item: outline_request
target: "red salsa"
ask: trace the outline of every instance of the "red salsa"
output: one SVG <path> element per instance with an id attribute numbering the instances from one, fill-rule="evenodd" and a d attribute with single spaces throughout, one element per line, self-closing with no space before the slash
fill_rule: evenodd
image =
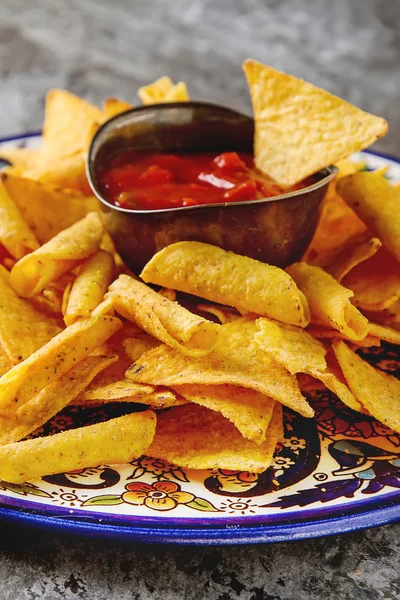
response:
<path id="1" fill-rule="evenodd" d="M 119 207 L 134 209 L 162 209 L 197 205 L 202 204 L 241 202 L 279 195 L 285 191 L 302 188 L 304 183 L 285 190 L 275 182 L 255 168 L 253 157 L 250 153 L 225 152 L 220 154 L 205 152 L 166 153 L 130 150 L 118 154 L 97 174 L 105 199 Z"/>

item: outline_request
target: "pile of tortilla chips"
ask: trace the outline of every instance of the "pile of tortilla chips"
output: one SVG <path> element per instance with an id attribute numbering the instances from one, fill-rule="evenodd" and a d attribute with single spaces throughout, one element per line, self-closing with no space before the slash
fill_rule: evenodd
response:
<path id="1" fill-rule="evenodd" d="M 108 97 L 101 110 L 64 90 L 53 90 L 47 95 L 43 140 L 39 150 L 0 148 L 0 154 L 13 164 L 1 173 L 0 190 L 0 478 L 16 484 L 45 475 L 97 465 L 130 461 L 143 453 L 194 469 L 217 468 L 261 472 L 268 468 L 283 436 L 282 405 L 312 419 L 314 412 L 303 392 L 313 386 L 326 386 L 351 409 L 371 415 L 400 433 L 400 381 L 370 365 L 356 353 L 357 347 L 380 346 L 381 340 L 400 345 L 400 190 L 389 183 L 382 172 L 362 172 L 345 159 L 354 151 L 364 148 L 386 132 L 386 121 L 364 112 L 316 87 L 251 60 L 244 63 L 255 110 L 255 164 L 283 185 L 291 185 L 335 161 L 340 170 L 324 201 L 319 227 L 304 258 L 284 270 L 195 241 L 183 241 L 164 248 L 146 265 L 139 279 L 131 275 L 118 256 L 106 231 L 85 175 L 85 157 L 92 135 L 104 121 L 132 106 L 124 101 Z M 67 430 L 52 436 L 32 437 L 35 431 L 70 404 L 91 407 L 112 402 L 126 407 L 126 414 L 99 424 Z M 138 92 L 144 104 L 189 100 L 185 84 L 162 78 Z M 178 302 L 184 292 L 184 305 Z"/>

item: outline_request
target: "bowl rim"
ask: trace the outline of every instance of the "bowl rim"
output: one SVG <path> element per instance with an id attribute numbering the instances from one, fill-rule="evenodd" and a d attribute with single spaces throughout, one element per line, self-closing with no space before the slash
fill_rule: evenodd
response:
<path id="1" fill-rule="evenodd" d="M 157 108 L 172 108 L 170 109 L 182 108 L 186 106 L 211 107 L 224 110 L 238 116 L 254 122 L 253 118 L 227 106 L 210 102 L 194 101 L 181 102 L 161 103 L 134 107 L 115 115 L 103 123 L 92 138 L 86 157 L 86 174 L 91 190 L 100 201 L 101 203 L 110 208 L 121 213 L 132 214 L 159 214 L 177 212 L 224 208 L 243 206 L 251 206 L 274 202 L 278 202 L 300 196 L 317 190 L 330 182 L 338 172 L 338 168 L 334 165 L 330 165 L 309 176 L 312 177 L 322 177 L 318 181 L 301 189 L 274 196 L 259 199 L 236 202 L 213 203 L 158 209 L 135 209 L 120 207 L 108 201 L 102 196 L 94 182 L 92 175 L 94 161 L 91 160 L 92 149 L 97 139 L 104 129 L 110 125 L 113 121 L 117 121 L 124 115 L 131 113 L 136 113 Z"/>

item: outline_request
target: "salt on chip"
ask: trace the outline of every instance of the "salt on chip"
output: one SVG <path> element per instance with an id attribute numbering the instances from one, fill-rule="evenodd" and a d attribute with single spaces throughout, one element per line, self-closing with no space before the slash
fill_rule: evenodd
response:
<path id="1" fill-rule="evenodd" d="M 4 186 L 0 180 L 0 242 L 5 248 L 11 256 L 18 260 L 30 252 L 37 249 L 39 246 L 38 242 L 33 232 L 23 217 L 17 206 L 9 196 Z"/>
<path id="2" fill-rule="evenodd" d="M 350 289 L 355 293 L 352 301 L 355 305 L 364 311 L 376 311 L 383 310 L 391 306 L 400 299 L 400 266 L 398 261 L 382 246 L 373 256 L 357 265 L 343 278 L 342 283 L 346 288 Z"/>
<path id="3" fill-rule="evenodd" d="M 338 192 L 368 227 L 382 242 L 384 247 L 400 262 L 400 190 L 392 185 L 389 180 L 374 172 L 360 172 L 348 176 L 340 180 L 337 185 Z"/>
<path id="4" fill-rule="evenodd" d="M 156 431 L 152 444 L 147 450 L 146 454 L 155 458 L 160 458 L 182 467 L 197 469 L 228 469 L 255 472 L 262 472 L 270 466 L 277 443 L 283 439 L 282 412 L 282 406 L 276 402 L 268 430 L 266 440 L 261 444 L 257 444 L 243 437 L 233 424 L 219 413 L 194 404 L 173 408 L 158 415 Z"/>
<path id="5" fill-rule="evenodd" d="M 61 332 L 25 360 L 14 367 L 0 378 L 0 415 L 4 416 L 7 412 L 16 410 L 53 381 L 58 378 L 110 338 L 122 325 L 121 320 L 105 316 L 82 319 Z"/>
<path id="6" fill-rule="evenodd" d="M 29 179 L 6 172 L 0 175 L 1 181 L 9 196 L 18 208 L 22 216 L 40 244 L 44 244 L 60 232 L 82 219 L 90 212 L 94 212 L 98 210 L 97 200 L 93 197 L 86 197 L 76 191 L 61 189 L 53 185 Z"/>
<path id="7" fill-rule="evenodd" d="M 353 340 L 363 339 L 368 333 L 368 321 L 351 303 L 351 299 L 354 295 L 352 291 L 347 289 L 337 282 L 329 273 L 318 267 L 309 265 L 303 262 L 299 262 L 288 267 L 287 271 L 307 298 L 310 308 L 313 322 L 337 329 Z"/>
<path id="8" fill-rule="evenodd" d="M 175 85 L 169 77 L 165 76 L 157 80 L 153 83 L 139 88 L 138 95 L 143 104 L 148 105 L 160 103 L 179 102 L 184 102 L 190 100 L 186 85 L 184 82 L 179 82 Z"/>
<path id="9" fill-rule="evenodd" d="M 156 421 L 156 415 L 148 410 L 127 415 L 97 424 L 70 430 L 47 437 L 42 437 L 5 445 L 0 447 L 0 478 L 11 483 L 20 483 L 38 478 L 47 475 L 96 466 L 102 464 L 114 464 L 125 463 L 141 456 L 150 444 L 154 436 Z"/>
<path id="10" fill-rule="evenodd" d="M 301 394 L 295 377 L 260 348 L 254 339 L 258 327 L 254 320 L 243 318 L 221 326 L 216 347 L 208 355 L 201 357 L 188 357 L 164 345 L 147 352 L 128 369 L 126 376 L 135 382 L 172 387 L 183 384 L 193 384 L 210 385 L 231 384 L 252 389 L 272 398 L 307 417 L 312 417 L 314 412 Z"/>
<path id="11" fill-rule="evenodd" d="M 245 60 L 244 69 L 248 82 L 252 99 L 255 124 L 255 165 L 283 186 L 292 186 L 323 168 L 367 147 L 386 134 L 388 126 L 384 119 L 365 112 L 326 91 L 316 87 L 309 83 L 252 60 Z"/>
<path id="12" fill-rule="evenodd" d="M 33 432 L 64 408 L 82 392 L 97 373 L 117 360 L 117 354 L 108 356 L 90 356 L 82 360 L 63 375 L 51 383 L 29 401 L 6 418 L 0 419 L 0 445 L 19 441 Z"/>
<path id="13" fill-rule="evenodd" d="M 395 431 L 400 432 L 400 380 L 384 372 L 374 368 L 355 353 L 343 341 L 337 341 L 333 343 L 333 349 L 345 377 L 350 388 L 359 401 L 371 415 Z"/>
<path id="14" fill-rule="evenodd" d="M 144 281 L 168 287 L 236 308 L 241 312 L 251 312 L 295 325 L 305 327 L 309 322 L 310 316 L 306 298 L 289 275 L 280 268 L 268 265 L 256 260 L 229 252 L 212 245 L 193 241 L 176 243 L 166 247 L 156 254 L 145 267 L 141 274 Z"/>
<path id="15" fill-rule="evenodd" d="M 215 344 L 220 326 L 191 313 L 177 303 L 171 301 L 154 291 L 143 283 L 125 275 L 121 275 L 110 287 L 108 296 L 113 298 L 115 310 L 124 317 L 139 325 L 140 327 L 159 340 L 189 356 L 201 356 L 211 351 Z"/>
<path id="16" fill-rule="evenodd" d="M 262 443 L 266 438 L 267 432 L 272 416 L 275 401 L 269 397 L 250 389 L 227 384 L 223 385 L 201 385 L 188 385 L 174 386 L 174 390 L 187 400 L 204 407 L 221 413 L 227 419 L 233 423 L 244 437 L 258 444 Z"/>
<path id="17" fill-rule="evenodd" d="M 100 250 L 94 254 L 82 264 L 80 271 L 73 284 L 70 290 L 64 318 L 65 324 L 70 325 L 80 318 L 89 316 L 94 309 L 102 302 L 108 287 L 112 280 L 113 270 L 114 265 L 112 256 L 106 252 Z"/>
<path id="18" fill-rule="evenodd" d="M 0 342 L 10 361 L 14 366 L 24 360 L 52 339 L 62 328 L 60 321 L 34 308 L 27 300 L 19 298 L 9 284 L 7 278 L 0 276 Z"/>
<path id="19" fill-rule="evenodd" d="M 101 121 L 102 114 L 100 109 L 66 90 L 60 89 L 51 89 L 46 96 L 45 117 L 43 129 L 43 144 L 41 151 L 43 158 L 52 160 L 87 150 L 88 141 L 93 130 L 93 125 Z"/>
<path id="20" fill-rule="evenodd" d="M 99 249 L 104 229 L 98 213 L 89 213 L 86 217 L 58 234 L 38 249 L 21 259 L 13 268 L 11 272 L 11 283 L 18 294 L 24 297 L 30 297 L 42 291 L 46 285 L 72 269 Z"/>

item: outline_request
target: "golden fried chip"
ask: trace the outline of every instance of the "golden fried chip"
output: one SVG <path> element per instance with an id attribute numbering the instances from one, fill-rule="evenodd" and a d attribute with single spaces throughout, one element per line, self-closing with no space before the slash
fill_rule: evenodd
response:
<path id="1" fill-rule="evenodd" d="M 96 466 L 100 464 L 115 464 L 128 462 L 142 455 L 150 444 L 154 435 L 156 423 L 156 416 L 151 410 L 127 415 L 97 424 L 70 430 L 50 436 L 32 439 L 7 445 L 0 447 L 0 479 L 14 483 L 20 483 L 47 475 Z"/>
<path id="2" fill-rule="evenodd" d="M 338 182 L 337 187 L 340 194 L 347 203 L 367 225 L 370 230 L 381 240 L 384 247 L 400 262 L 400 190 L 391 185 L 390 181 L 375 172 L 360 172 L 347 176 Z"/>
<path id="3" fill-rule="evenodd" d="M 326 350 L 324 345 L 303 330 L 292 327 L 285 327 L 267 319 L 263 318 L 256 321 L 257 326 L 259 331 L 255 335 L 255 340 L 261 347 L 266 352 L 272 356 L 275 360 L 283 365 L 291 374 L 302 373 L 308 373 L 312 370 L 317 370 L 324 371 L 326 367 L 326 362 L 325 358 Z"/>
<path id="4" fill-rule="evenodd" d="M 47 158 L 31 168 L 22 170 L 22 173 L 25 179 L 30 179 L 50 184 L 71 190 L 77 190 L 87 196 L 91 194 L 91 189 L 88 182 L 86 174 L 85 154 L 82 152 L 63 157 Z"/>
<path id="5" fill-rule="evenodd" d="M 18 169 L 26 170 L 34 167 L 40 159 L 40 151 L 36 148 L 32 148 L 20 147 L 1 145 L 0 150 L 0 160 L 4 159 L 8 161 L 12 164 L 11 170 Z M 7 172 L 11 169 L 7 166 Z"/>
<path id="6" fill-rule="evenodd" d="M 290 186 L 299 182 L 323 168 L 367 147 L 386 134 L 388 126 L 385 120 L 365 112 L 326 91 L 316 87 L 309 83 L 252 60 L 245 60 L 244 69 L 248 82 L 252 99 L 255 122 L 255 163 L 258 168 L 273 178 L 281 185 Z"/>
<path id="7" fill-rule="evenodd" d="M 126 102 L 113 97 L 109 97 L 104 100 L 103 106 L 103 114 L 102 121 L 105 121 L 121 113 L 131 109 L 133 105 Z"/>
<path id="8" fill-rule="evenodd" d="M 7 172 L 0 175 L 1 181 L 9 196 L 17 206 L 23 218 L 41 245 L 47 242 L 57 234 L 85 217 L 90 212 L 98 211 L 98 201 L 93 197 L 84 197 L 80 193 L 70 190 L 63 190 L 50 184 L 43 183 L 12 174 Z"/>
<path id="9" fill-rule="evenodd" d="M 64 321 L 68 326 L 80 318 L 89 316 L 94 309 L 101 303 L 109 285 L 112 281 L 113 269 L 114 265 L 112 256 L 106 252 L 100 250 L 84 262 L 81 269 L 70 290 L 66 310 L 64 316 Z"/>
<path id="10" fill-rule="evenodd" d="M 376 323 L 370 322 L 369 327 L 370 335 L 375 336 L 380 339 L 390 343 L 400 345 L 400 330 Z"/>
<path id="11" fill-rule="evenodd" d="M 191 241 L 175 243 L 158 252 L 145 267 L 141 274 L 144 281 L 168 287 L 236 308 L 241 312 L 253 312 L 262 316 L 268 316 L 274 319 L 303 327 L 309 323 L 309 311 L 306 299 L 289 275 L 279 268 L 265 264 L 253 259 L 231 253 L 209 244 Z"/>
<path id="12" fill-rule="evenodd" d="M 288 267 L 287 271 L 307 298 L 310 308 L 313 322 L 337 329 L 353 340 L 363 339 L 368 333 L 368 320 L 352 305 L 350 300 L 354 295 L 352 291 L 347 289 L 337 282 L 329 273 L 318 267 L 308 265 L 302 261 Z"/>
<path id="13" fill-rule="evenodd" d="M 110 287 L 108 297 L 112 296 L 115 310 L 124 317 L 132 321 L 159 340 L 189 356 L 201 356 L 211 351 L 215 344 L 220 326 L 191 313 L 177 303 L 169 300 L 139 281 L 126 275 L 121 275 Z"/>
<path id="14" fill-rule="evenodd" d="M 0 276 L 0 341 L 3 348 L 12 364 L 16 365 L 27 358 L 36 351 L 48 342 L 61 331 L 62 327 L 60 321 L 36 309 L 26 300 L 19 298 L 7 282 L 7 278 Z"/>
<path id="15" fill-rule="evenodd" d="M 359 401 L 371 415 L 395 431 L 400 432 L 400 380 L 388 374 L 373 367 L 361 358 L 354 352 L 342 341 L 335 341 L 333 344 L 333 349 L 345 377 L 350 388 Z"/>
<path id="16" fill-rule="evenodd" d="M 88 143 L 93 131 L 93 126 L 101 121 L 102 113 L 98 108 L 69 92 L 61 89 L 51 89 L 46 96 L 45 117 L 43 129 L 43 145 L 41 149 L 43 160 L 60 158 L 77 153 L 86 151 Z"/>
<path id="17" fill-rule="evenodd" d="M 210 385 L 231 384 L 252 389 L 272 398 L 291 408 L 306 417 L 313 417 L 313 411 L 301 394 L 294 376 L 290 374 L 255 342 L 254 337 L 258 329 L 255 321 L 244 318 L 222 326 L 221 327 L 216 347 L 211 353 L 203 357 L 187 357 L 167 346 L 163 345 L 146 353 L 127 370 L 126 376 L 135 382 L 172 387 L 183 384 L 195 384 Z"/>
<path id="18" fill-rule="evenodd" d="M 12 257 L 18 260 L 30 252 L 37 249 L 39 246 L 37 239 L 20 212 L 17 206 L 9 196 L 4 186 L 0 180 L 0 242 Z"/>
<path id="19" fill-rule="evenodd" d="M 326 340 L 339 339 L 343 340 L 348 341 L 353 345 L 360 347 L 369 347 L 380 346 L 380 339 L 370 334 L 361 340 L 354 341 L 349 338 L 344 334 L 338 330 L 311 325 L 306 330 L 313 338 L 318 339 Z"/>
<path id="20" fill-rule="evenodd" d="M 4 348 L 0 342 L 0 377 L 3 375 L 12 368 L 13 364 L 8 357 L 8 356 Z"/>
<path id="21" fill-rule="evenodd" d="M 357 265 L 343 278 L 342 283 L 346 288 L 350 289 L 355 293 L 352 301 L 356 306 L 363 310 L 370 311 L 377 311 L 389 308 L 400 299 L 400 266 L 397 260 L 384 248 L 380 248 L 377 253 L 367 260 Z"/>
<path id="22" fill-rule="evenodd" d="M 3 417 L 10 409 L 15 410 L 68 370 L 102 344 L 108 339 L 122 326 L 121 321 L 113 317 L 94 317 L 80 320 L 57 335 L 28 358 L 13 368 L 0 378 L 0 412 Z"/>
<path id="23" fill-rule="evenodd" d="M 330 273 L 337 281 L 342 282 L 343 278 L 351 271 L 360 264 L 369 259 L 376 254 L 382 245 L 381 241 L 377 238 L 367 236 L 354 236 L 347 241 L 339 253 L 330 264 L 325 267 L 326 271 Z"/>
<path id="24" fill-rule="evenodd" d="M 279 403 L 275 403 L 273 414 L 267 433 L 266 440 L 261 444 L 257 444 L 243 437 L 233 424 L 219 413 L 194 404 L 190 404 L 159 413 L 155 436 L 151 445 L 147 450 L 146 454 L 155 458 L 160 458 L 182 467 L 197 469 L 228 469 L 255 472 L 262 472 L 270 466 L 277 443 L 283 439 L 282 408 Z"/>
<path id="25" fill-rule="evenodd" d="M 228 307 L 224 307 L 219 305 L 212 304 L 202 303 L 197 305 L 197 308 L 199 311 L 208 313 L 214 316 L 219 320 L 221 324 L 225 324 L 234 321 L 242 316 L 236 312 Z"/>
<path id="26" fill-rule="evenodd" d="M 58 234 L 48 242 L 30 254 L 21 259 L 13 268 L 11 272 L 11 283 L 18 294 L 24 297 L 31 297 L 44 289 L 46 285 L 72 269 L 85 259 L 95 253 L 99 248 L 104 229 L 98 213 L 89 213 L 86 217 Z"/>
<path id="27" fill-rule="evenodd" d="M 117 354 L 108 356 L 90 356 L 85 358 L 60 377 L 47 386 L 39 393 L 24 404 L 11 415 L 6 418 L 0 419 L 0 445 L 19 441 L 37 429 L 65 407 L 80 394 L 95 376 L 103 369 L 117 360 Z"/>
<path id="28" fill-rule="evenodd" d="M 388 308 L 377 312 L 378 311 L 373 312 L 373 311 L 366 312 L 366 314 L 370 320 L 374 322 L 378 322 L 382 324 L 390 327 L 399 328 L 400 324 L 400 299 L 397 301 Z"/>
<path id="29" fill-rule="evenodd" d="M 142 331 L 143 336 L 139 334 L 132 338 L 125 338 L 123 341 L 123 346 L 126 353 L 130 357 L 131 362 L 135 362 L 137 360 L 146 352 L 160 346 L 160 342 L 156 339 Z"/>
<path id="30" fill-rule="evenodd" d="M 131 399 L 134 397 L 145 396 L 154 392 L 154 386 L 150 386 L 145 384 L 135 384 L 130 380 L 125 378 L 108 383 L 99 383 L 99 380 L 88 387 L 82 395 L 82 399 L 86 400 L 107 402 Z M 109 369 L 107 373 L 111 373 Z M 105 375 L 103 379 L 107 379 Z"/>
<path id="31" fill-rule="evenodd" d="M 190 100 L 185 82 L 179 82 L 175 85 L 169 77 L 165 76 L 157 80 L 153 83 L 138 89 L 138 95 L 143 104 L 148 105 L 160 103 L 179 102 L 184 102 Z"/>
<path id="32" fill-rule="evenodd" d="M 247 388 L 227 384 L 223 385 L 186 385 L 174 386 L 174 390 L 184 398 L 189 401 L 220 413 L 227 419 L 233 423 L 244 437 L 258 444 L 262 443 L 266 438 L 268 428 L 272 415 L 275 402 L 269 397 Z"/>

